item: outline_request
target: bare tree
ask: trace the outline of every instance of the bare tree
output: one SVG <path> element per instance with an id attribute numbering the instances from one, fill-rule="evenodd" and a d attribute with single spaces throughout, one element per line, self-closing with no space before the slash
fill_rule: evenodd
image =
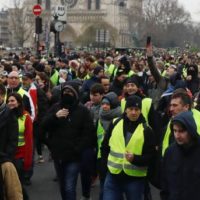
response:
<path id="1" fill-rule="evenodd" d="M 132 29 L 135 36 L 139 42 L 143 47 L 145 39 L 147 35 L 152 35 L 155 45 L 165 47 L 170 46 L 183 45 L 184 38 L 186 38 L 187 30 L 191 23 L 191 17 L 189 13 L 185 11 L 183 7 L 179 6 L 178 0 L 144 0 L 143 13 L 139 12 L 131 13 L 131 17 L 132 21 L 134 20 L 136 25 L 137 29 L 132 25 Z"/>
<path id="2" fill-rule="evenodd" d="M 12 42 L 13 44 L 18 46 L 23 47 L 25 42 L 31 37 L 34 31 L 34 25 L 33 27 L 34 22 L 33 19 L 32 14 L 29 8 L 28 8 L 23 0 L 14 0 L 13 4 L 13 8 L 9 9 L 10 25 L 10 29 L 12 37 Z"/>

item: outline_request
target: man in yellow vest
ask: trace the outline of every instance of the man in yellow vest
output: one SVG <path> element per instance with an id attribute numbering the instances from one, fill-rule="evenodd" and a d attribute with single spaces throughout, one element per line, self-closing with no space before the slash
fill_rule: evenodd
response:
<path id="1" fill-rule="evenodd" d="M 35 118 L 35 110 L 32 98 L 31 97 L 28 92 L 23 89 L 21 85 L 20 78 L 18 72 L 14 71 L 13 71 L 8 74 L 8 78 L 7 80 L 8 84 L 6 90 L 6 96 L 11 93 L 16 92 L 22 96 L 25 109 L 27 111 L 30 113 L 32 120 L 32 122 Z"/>
<path id="2" fill-rule="evenodd" d="M 126 198 L 130 200 L 142 200 L 146 181 L 148 166 L 154 154 L 155 150 L 155 137 L 153 132 L 151 128 L 147 125 L 143 116 L 141 113 L 142 100 L 139 96 L 132 95 L 127 98 L 126 102 L 125 111 L 123 116 L 113 121 L 108 130 L 105 136 L 104 140 L 102 144 L 102 158 L 103 164 L 107 163 L 108 172 L 106 178 L 104 186 L 103 195 L 103 200 L 121 200 L 124 193 Z"/>
<path id="3" fill-rule="evenodd" d="M 192 111 L 193 115 L 196 125 L 198 134 L 200 135 L 200 125 L 199 121 L 200 117 L 200 113 L 198 110 L 194 109 L 192 109 L 192 100 L 190 96 L 188 95 L 186 91 L 182 90 L 179 89 L 174 92 L 171 98 L 170 104 L 169 106 L 169 110 L 172 117 L 172 119 L 177 115 L 181 113 L 182 112 L 190 110 Z M 171 120 L 170 120 L 165 130 L 162 141 L 162 156 L 164 156 L 164 154 L 169 145 L 174 142 L 174 138 L 172 133 L 171 135 L 170 123 L 171 125 Z"/>

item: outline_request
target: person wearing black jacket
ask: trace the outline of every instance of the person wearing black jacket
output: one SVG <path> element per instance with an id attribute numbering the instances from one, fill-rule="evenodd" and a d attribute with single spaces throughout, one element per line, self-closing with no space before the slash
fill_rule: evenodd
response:
<path id="1" fill-rule="evenodd" d="M 61 94 L 61 98 L 60 102 L 54 105 L 44 119 L 43 124 L 45 129 L 48 133 L 48 137 L 46 143 L 51 151 L 52 157 L 55 163 L 56 170 L 58 177 L 60 185 L 60 189 L 63 200 L 76 200 L 76 191 L 75 191 L 78 175 L 80 168 L 80 164 L 81 156 L 84 150 L 92 147 L 96 144 L 95 131 L 94 125 L 88 109 L 79 103 L 78 90 L 78 86 L 74 81 L 69 81 L 62 89 Z"/>
<path id="2" fill-rule="evenodd" d="M 153 132 L 151 128 L 145 123 L 145 119 L 141 113 L 141 107 L 142 101 L 140 97 L 132 95 L 127 98 L 126 104 L 125 111 L 122 117 L 115 120 L 110 126 L 105 136 L 104 140 L 102 144 L 101 152 L 102 158 L 102 166 L 104 165 L 105 172 L 108 167 L 108 172 L 106 178 L 104 186 L 103 196 L 103 200 L 122 200 L 122 194 L 125 193 L 127 199 L 132 200 L 141 200 L 144 193 L 145 186 L 148 166 L 154 154 L 155 150 L 155 137 Z"/>
<path id="3" fill-rule="evenodd" d="M 17 119 L 12 112 L 6 105 L 4 102 L 6 91 L 5 86 L 1 84 L 0 85 L 0 163 L 9 162 L 13 160 L 16 150 L 18 138 L 18 124 Z M 0 180 L 0 191 L 3 191 L 3 181 L 1 177 Z M 0 167 L 0 169 L 0 175 L 2 172 Z"/>
<path id="4" fill-rule="evenodd" d="M 196 124 L 191 111 L 186 111 L 179 114 L 172 120 L 171 127 L 175 140 L 175 141 L 166 151 L 163 162 L 162 173 L 161 200 L 195 200 L 200 199 L 200 192 L 199 188 L 200 182 L 200 162 L 199 158 L 200 150 L 200 138 L 197 132 Z"/>

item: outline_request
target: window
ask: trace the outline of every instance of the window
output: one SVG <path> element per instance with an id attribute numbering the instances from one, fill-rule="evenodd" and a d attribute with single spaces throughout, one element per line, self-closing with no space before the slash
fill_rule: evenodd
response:
<path id="1" fill-rule="evenodd" d="M 92 0 L 88 0 L 88 10 L 91 10 L 92 6 Z"/>
<path id="2" fill-rule="evenodd" d="M 96 10 L 100 10 L 100 0 L 96 0 Z"/>

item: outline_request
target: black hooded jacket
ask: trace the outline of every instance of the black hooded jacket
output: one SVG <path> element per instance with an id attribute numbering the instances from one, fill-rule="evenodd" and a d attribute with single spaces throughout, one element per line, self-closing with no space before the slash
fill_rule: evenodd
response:
<path id="1" fill-rule="evenodd" d="M 68 82 L 61 92 L 61 101 L 53 106 L 45 118 L 43 122 L 43 126 L 48 133 L 48 137 L 46 138 L 46 142 L 52 154 L 53 159 L 66 161 L 70 162 L 79 160 L 84 149 L 95 146 L 96 145 L 95 130 L 91 116 L 89 110 L 85 107 L 79 103 L 78 95 L 76 99 L 73 104 L 74 105 L 69 106 L 69 114 L 67 118 L 56 118 L 56 114 L 59 110 L 63 108 L 63 90 L 66 89 L 66 86 L 69 88 L 72 87 L 74 93 L 76 89 L 77 95 L 78 93 L 78 88 L 73 84 Z"/>
<path id="2" fill-rule="evenodd" d="M 183 125 L 191 136 L 192 139 L 189 145 L 179 145 L 176 143 L 172 144 L 167 150 L 165 154 L 163 162 L 162 179 L 162 187 L 161 194 L 162 200 L 195 200 L 200 199 L 200 192 L 199 188 L 200 182 L 200 161 L 199 157 L 200 153 L 200 141 L 199 136 L 196 130 L 196 125 L 191 112 L 187 111 L 180 114 L 176 116 L 172 122 L 177 121 Z"/>

